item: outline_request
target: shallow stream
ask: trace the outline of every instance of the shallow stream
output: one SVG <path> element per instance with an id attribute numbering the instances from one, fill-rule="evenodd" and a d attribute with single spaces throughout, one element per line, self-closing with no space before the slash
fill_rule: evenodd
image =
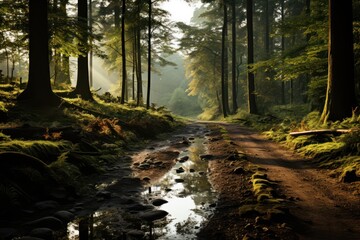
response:
<path id="1" fill-rule="evenodd" d="M 67 233 L 67 239 L 78 239 L 82 240 L 93 239 L 167 239 L 171 240 L 182 239 L 196 239 L 196 234 L 213 212 L 217 196 L 208 180 L 208 160 L 204 160 L 201 156 L 206 155 L 207 153 L 205 136 L 188 137 L 190 143 L 188 147 L 181 151 L 173 168 L 158 180 L 145 187 L 142 191 L 124 194 L 123 192 L 115 193 L 111 191 L 111 198 L 118 197 L 122 203 L 118 205 L 112 203 L 93 212 L 82 217 L 77 218 L 68 224 Z M 141 221 L 131 222 L 140 214 L 149 210 L 163 210 L 169 213 L 167 216 L 150 224 Z M 166 203 L 159 206 L 152 206 L 152 202 L 156 199 L 166 200 Z M 144 156 L 144 152 L 149 152 L 149 149 L 139 152 L 133 157 Z M 158 147 L 150 151 L 159 151 Z M 135 196 L 138 202 L 132 202 Z"/>

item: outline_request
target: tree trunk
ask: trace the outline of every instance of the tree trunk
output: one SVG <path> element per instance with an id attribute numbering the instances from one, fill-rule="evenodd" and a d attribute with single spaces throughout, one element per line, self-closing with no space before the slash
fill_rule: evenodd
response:
<path id="1" fill-rule="evenodd" d="M 18 96 L 18 101 L 26 101 L 33 106 L 38 107 L 56 106 L 61 103 L 61 99 L 53 93 L 51 88 L 49 62 L 49 49 L 48 14 L 48 0 L 29 0 L 29 70 L 28 83 L 25 90 Z"/>
<path id="2" fill-rule="evenodd" d="M 227 79 L 225 76 L 227 73 L 226 64 L 227 59 L 226 55 L 227 55 L 226 51 L 227 51 L 226 45 L 226 41 L 227 21 L 227 7 L 225 3 L 223 5 L 223 21 L 222 36 L 221 63 L 221 86 L 222 106 L 222 112 L 225 119 L 228 115 L 227 109 L 228 110 L 227 104 L 228 100 L 227 95 L 227 82 L 226 84 Z"/>
<path id="3" fill-rule="evenodd" d="M 285 83 L 284 79 L 281 79 L 281 104 L 284 105 L 286 104 L 285 91 Z M 282 0 L 280 1 L 281 11 L 281 23 L 284 23 L 285 17 L 285 11 L 284 0 Z M 284 53 L 285 49 L 285 37 L 283 33 L 281 36 L 281 50 L 282 54 Z"/>
<path id="4" fill-rule="evenodd" d="M 148 78 L 147 95 L 146 108 L 149 109 L 150 107 L 150 99 L 151 81 L 151 41 L 152 35 L 151 37 L 152 25 L 151 26 L 152 18 L 152 4 L 151 0 L 149 0 L 149 4 L 148 21 Z"/>
<path id="5" fill-rule="evenodd" d="M 70 76 L 70 63 L 69 56 L 64 54 L 60 56 L 60 65 L 61 63 L 60 71 L 58 79 L 58 83 L 62 83 L 68 85 L 72 84 L 71 83 Z M 59 10 L 62 17 L 66 18 L 67 16 L 67 12 L 66 8 L 68 3 L 68 0 L 60 0 L 60 6 Z"/>
<path id="6" fill-rule="evenodd" d="M 225 41 L 224 60 L 224 81 L 225 85 L 224 89 L 225 97 L 225 102 L 226 112 L 229 113 L 230 113 L 229 101 L 229 68 L 228 57 L 229 49 L 228 42 L 229 44 L 228 37 L 228 8 L 227 4 L 224 4 L 224 24 Z"/>
<path id="7" fill-rule="evenodd" d="M 255 93 L 255 85 L 254 74 L 251 70 L 251 69 L 250 65 L 254 63 L 254 56 L 253 35 L 253 0 L 247 0 L 246 19 L 247 17 L 247 30 L 248 52 L 248 71 L 247 75 L 248 79 L 248 110 L 250 114 L 257 114 L 256 98 Z"/>
<path id="8" fill-rule="evenodd" d="M 233 113 L 234 115 L 237 111 L 238 107 L 237 98 L 237 65 L 236 46 L 236 39 L 237 35 L 236 28 L 237 24 L 236 19 L 236 2 L 237 1 L 233 0 L 231 4 L 232 14 L 232 93 Z"/>
<path id="9" fill-rule="evenodd" d="M 91 88 L 93 85 L 93 42 L 90 38 L 90 42 L 89 61 L 89 84 Z M 92 5 L 93 7 L 92 0 L 89 0 L 89 9 L 88 7 L 89 15 L 89 19 L 88 17 L 89 23 L 90 33 L 92 36 L 93 32 L 93 15 L 92 17 L 93 10 Z"/>
<path id="10" fill-rule="evenodd" d="M 137 43 L 137 72 L 136 70 L 137 76 L 137 106 L 143 105 L 143 98 L 142 79 L 142 69 L 141 46 L 140 35 L 141 37 L 140 27 L 138 27 L 137 32 L 136 45 Z"/>
<path id="11" fill-rule="evenodd" d="M 269 10 L 269 0 L 265 0 L 265 11 L 264 9 L 265 26 L 264 39 L 265 39 L 264 43 L 265 47 L 265 59 L 267 60 L 269 58 L 270 50 L 270 27 Z"/>
<path id="12" fill-rule="evenodd" d="M 77 84 L 75 89 L 72 95 L 74 96 L 79 95 L 84 100 L 88 100 L 93 101 L 92 94 L 90 90 L 89 79 L 88 54 L 87 48 L 88 38 L 87 28 L 88 18 L 88 9 L 87 0 L 78 0 L 78 21 L 80 25 L 84 28 L 79 44 L 80 50 L 82 55 L 78 55 L 78 61 Z"/>
<path id="13" fill-rule="evenodd" d="M 125 41 L 126 43 L 125 36 L 125 20 L 126 4 L 126 0 L 122 0 L 122 7 L 121 26 L 121 39 L 122 59 L 122 75 L 121 94 L 121 104 L 124 104 L 125 102 L 125 98 L 127 85 L 127 81 L 126 62 L 126 56 Z"/>
<path id="14" fill-rule="evenodd" d="M 354 71 L 353 37 L 352 26 L 352 1 L 347 1 L 329 0 L 329 28 L 328 73 L 328 80 L 325 104 L 321 118 L 322 122 L 341 120 L 347 117 L 351 117 L 353 109 L 356 107 L 355 88 Z"/>

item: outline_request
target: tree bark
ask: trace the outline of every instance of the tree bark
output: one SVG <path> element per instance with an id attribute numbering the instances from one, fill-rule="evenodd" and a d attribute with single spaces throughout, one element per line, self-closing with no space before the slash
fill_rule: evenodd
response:
<path id="1" fill-rule="evenodd" d="M 90 90 L 89 78 L 88 55 L 87 45 L 88 43 L 88 35 L 87 31 L 88 21 L 88 9 L 87 0 L 78 0 L 78 19 L 79 25 L 84 28 L 81 34 L 81 38 L 79 44 L 80 50 L 82 55 L 78 55 L 78 61 L 77 82 L 76 87 L 71 96 L 76 96 L 78 95 L 84 100 L 94 101 L 93 100 L 92 94 Z"/>
<path id="2" fill-rule="evenodd" d="M 227 72 L 227 66 L 226 68 L 227 62 L 226 64 L 227 59 L 226 54 L 227 56 L 226 50 L 227 52 L 226 43 L 227 22 L 227 7 L 224 1 L 223 8 L 223 19 L 222 36 L 221 63 L 221 86 L 222 106 L 222 112 L 225 119 L 228 115 L 228 109 L 227 84 L 226 82 L 227 80 L 226 76 Z"/>
<path id="3" fill-rule="evenodd" d="M 29 0 L 29 72 L 28 83 L 25 90 L 16 98 L 20 101 L 25 101 L 36 107 L 58 106 L 61 102 L 61 99 L 52 92 L 50 80 L 49 55 L 49 49 L 48 12 L 48 0 Z"/>
<path id="4" fill-rule="evenodd" d="M 237 24 L 236 19 L 236 2 L 237 1 L 233 0 L 231 4 L 232 14 L 232 97 L 233 109 L 233 113 L 234 115 L 237 111 L 238 107 L 237 98 L 237 71 L 236 66 L 237 66 L 236 43 L 237 32 L 236 29 Z"/>
<path id="5" fill-rule="evenodd" d="M 124 104 L 125 102 L 125 98 L 127 83 L 126 61 L 125 37 L 125 22 L 126 4 L 126 0 L 122 0 L 122 7 L 121 26 L 121 37 L 122 65 L 122 75 L 121 94 L 121 104 Z"/>
<path id="6" fill-rule="evenodd" d="M 328 80 L 325 104 L 321 118 L 322 122 L 342 120 L 347 117 L 351 117 L 353 109 L 357 106 L 356 102 L 355 91 L 354 68 L 353 38 L 352 25 L 352 1 L 347 1 L 329 0 L 329 30 L 328 63 Z"/>
<path id="7" fill-rule="evenodd" d="M 152 35 L 151 37 L 152 26 L 151 21 L 152 23 L 152 4 L 151 0 L 149 0 L 149 4 L 148 21 L 148 78 L 147 95 L 146 108 L 149 109 L 150 107 L 150 99 L 151 81 L 151 41 Z"/>
<path id="8" fill-rule="evenodd" d="M 247 0 L 246 19 L 247 17 L 247 31 L 248 53 L 248 71 L 247 75 L 248 79 L 248 110 L 250 114 L 257 114 L 256 98 L 255 93 L 255 83 L 254 74 L 251 70 L 251 66 L 250 65 L 254 63 L 254 56 L 253 35 L 253 0 Z"/>

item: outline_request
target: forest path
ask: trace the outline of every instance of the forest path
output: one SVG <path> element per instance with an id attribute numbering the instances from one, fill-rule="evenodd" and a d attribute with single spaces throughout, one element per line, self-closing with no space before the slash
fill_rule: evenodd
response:
<path id="1" fill-rule="evenodd" d="M 220 123 L 218 124 L 225 127 L 231 140 L 243 151 L 247 154 L 251 162 L 261 167 L 265 168 L 270 179 L 279 182 L 280 187 L 286 196 L 297 200 L 295 209 L 291 209 L 291 213 L 305 223 L 300 230 L 300 239 L 325 239 L 330 240 L 360 239 L 360 196 L 352 193 L 349 189 L 349 184 L 340 183 L 335 179 L 329 177 L 324 171 L 316 169 L 310 162 L 288 150 L 278 144 L 265 139 L 264 137 L 254 131 L 236 124 Z"/>

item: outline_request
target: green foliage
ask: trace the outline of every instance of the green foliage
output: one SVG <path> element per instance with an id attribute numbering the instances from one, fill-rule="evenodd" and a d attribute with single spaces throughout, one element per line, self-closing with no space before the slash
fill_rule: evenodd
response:
<path id="1" fill-rule="evenodd" d="M 169 106 L 170 110 L 176 114 L 183 116 L 195 116 L 199 114 L 201 110 L 198 104 L 197 103 L 197 98 L 192 96 L 187 96 L 184 89 L 182 88 L 176 88 L 172 95 L 172 96 L 169 102 Z"/>
<path id="2" fill-rule="evenodd" d="M 69 152 L 64 152 L 58 157 L 57 161 L 53 162 L 49 165 L 50 169 L 52 169 L 61 183 L 66 186 L 72 186 L 76 189 L 79 189 L 83 187 L 82 179 L 82 175 L 80 169 L 75 165 L 67 161 Z"/>
<path id="3" fill-rule="evenodd" d="M 67 150 L 72 148 L 72 144 L 67 141 L 51 141 L 39 140 L 35 141 L 15 140 L 0 143 L 0 151 L 21 152 L 40 159 L 46 163 L 50 163 L 56 160 L 57 156 L 58 156 L 63 152 Z"/>

